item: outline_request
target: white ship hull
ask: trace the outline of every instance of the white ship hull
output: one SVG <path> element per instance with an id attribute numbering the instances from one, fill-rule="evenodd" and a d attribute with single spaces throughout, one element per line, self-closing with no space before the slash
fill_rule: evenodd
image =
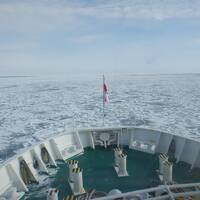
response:
<path id="1" fill-rule="evenodd" d="M 40 172 L 42 171 L 48 173 L 48 169 L 41 156 L 41 149 L 45 148 L 49 154 L 51 166 L 52 165 L 56 166 L 56 160 L 64 160 L 84 152 L 84 147 L 90 147 L 95 148 L 95 145 L 99 145 L 106 146 L 110 144 L 127 145 L 131 148 L 153 154 L 156 153 L 168 153 L 171 143 L 175 143 L 175 150 L 174 155 L 176 159 L 176 162 L 183 161 L 191 165 L 191 168 L 200 167 L 200 141 L 189 138 L 153 130 L 131 127 L 111 127 L 107 128 L 103 127 L 103 128 L 80 129 L 57 135 L 39 143 L 27 149 L 8 160 L 0 167 L 0 196 L 11 187 L 15 187 L 20 192 L 28 192 L 28 189 L 21 176 L 20 171 L 20 161 L 24 160 L 27 164 L 31 172 L 34 179 L 39 182 L 40 178 Z M 37 160 L 38 166 L 37 170 L 34 167 L 34 161 Z"/>

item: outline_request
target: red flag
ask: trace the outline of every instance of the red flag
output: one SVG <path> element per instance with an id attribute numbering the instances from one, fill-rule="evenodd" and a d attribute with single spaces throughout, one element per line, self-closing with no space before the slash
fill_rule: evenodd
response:
<path id="1" fill-rule="evenodd" d="M 105 78 L 103 75 L 103 93 L 104 103 L 108 103 L 109 102 L 108 93 L 108 89 L 107 84 L 105 80 Z"/>

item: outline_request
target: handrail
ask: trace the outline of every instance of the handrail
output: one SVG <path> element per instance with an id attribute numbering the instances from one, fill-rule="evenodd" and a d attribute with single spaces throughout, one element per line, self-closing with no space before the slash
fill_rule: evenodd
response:
<path id="1" fill-rule="evenodd" d="M 180 188 L 188 188 L 193 187 L 200 186 L 200 183 L 191 183 L 187 184 L 183 184 L 167 185 L 163 185 L 156 187 L 145 189 L 135 191 L 124 193 L 114 195 L 103 197 L 92 199 L 95 200 L 111 200 L 120 198 L 129 197 L 130 198 L 135 196 L 135 197 L 141 194 L 153 192 L 159 191 L 163 191 L 161 190 L 168 192 L 168 194 L 162 195 L 156 197 L 144 198 L 144 200 L 160 200 L 168 198 L 170 199 L 174 199 L 178 197 L 188 196 L 195 195 L 200 195 L 200 190 L 190 191 L 183 192 L 179 192 L 175 193 L 176 192 L 171 191 L 171 189 Z"/>

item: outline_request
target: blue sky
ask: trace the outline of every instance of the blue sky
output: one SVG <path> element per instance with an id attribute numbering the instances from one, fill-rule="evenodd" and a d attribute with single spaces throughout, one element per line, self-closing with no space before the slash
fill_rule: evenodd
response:
<path id="1" fill-rule="evenodd" d="M 0 75 L 27 75 L 77 73 L 134 73 L 138 74 L 161 73 L 200 73 L 200 0 L 91 0 L 25 0 L 0 0 Z"/>

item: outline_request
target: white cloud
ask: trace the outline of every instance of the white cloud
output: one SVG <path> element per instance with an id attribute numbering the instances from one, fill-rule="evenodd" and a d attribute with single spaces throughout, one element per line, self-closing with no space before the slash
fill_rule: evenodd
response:
<path id="1" fill-rule="evenodd" d="M 14 3 L 4 3 L 0 4 L 0 31 L 11 31 L 13 30 L 21 32 L 38 32 L 51 30 L 52 28 L 56 28 L 65 24 L 67 25 L 71 25 L 71 23 L 75 23 L 76 21 L 75 17 L 76 18 L 73 14 L 69 14 L 71 13 L 71 8 L 64 8 L 60 5 L 44 4 L 45 3 L 35 2 L 31 3 L 23 2 L 16 2 Z"/>
<path id="2" fill-rule="evenodd" d="M 99 19 L 112 19 L 112 20 L 121 18 L 135 20 L 133 19 L 146 20 L 161 20 L 174 18 L 193 17 L 200 17 L 200 0 L 128 0 L 94 0 L 90 2 L 82 0 L 76 1 L 71 0 L 67 1 L 58 0 L 56 1 L 15 1 L 0 3 L 0 31 L 10 30 L 25 31 L 44 31 L 54 28 L 63 27 L 67 29 L 78 28 L 81 21 L 84 21 L 84 17 L 91 17 Z"/>
<path id="3" fill-rule="evenodd" d="M 171 18 L 182 17 L 200 17 L 200 2 L 197 0 L 160 0 L 109 0 L 111 1 L 106 0 L 102 0 L 98 5 L 94 6 L 88 6 L 84 8 L 83 7 L 79 8 L 81 13 L 86 15 L 100 17 L 117 18 L 140 19 L 153 19 L 158 20 Z"/>

